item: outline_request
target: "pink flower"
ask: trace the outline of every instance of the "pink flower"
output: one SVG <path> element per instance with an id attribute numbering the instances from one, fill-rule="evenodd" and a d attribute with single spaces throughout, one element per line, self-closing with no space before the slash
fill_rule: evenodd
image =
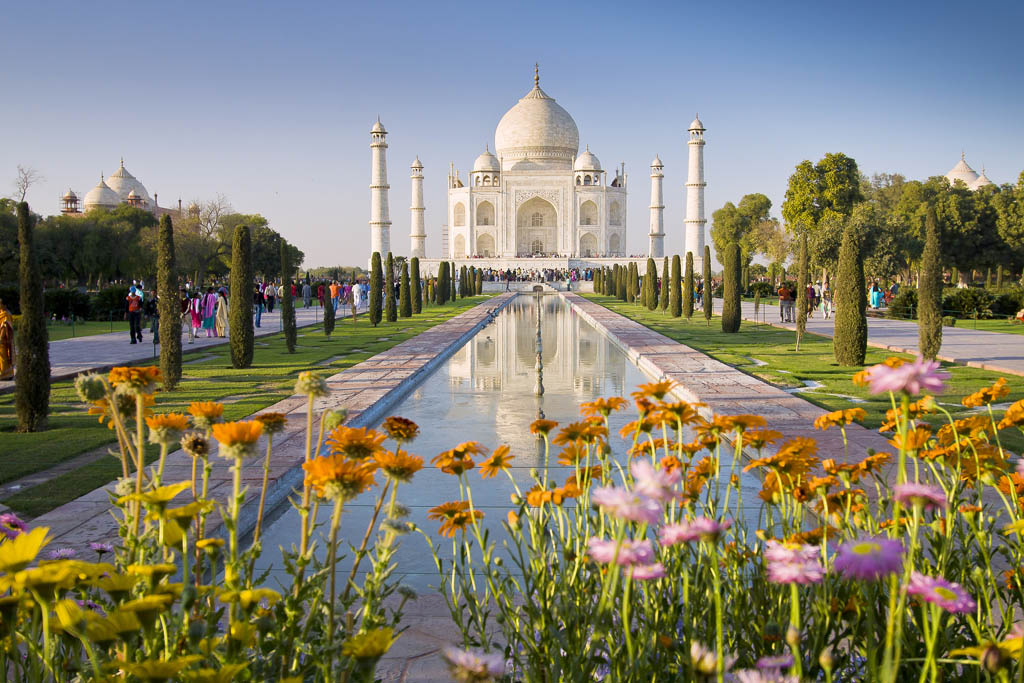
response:
<path id="1" fill-rule="evenodd" d="M 950 582 L 941 577 L 929 577 L 915 571 L 911 576 L 907 589 L 907 594 L 916 595 L 927 602 L 935 604 L 952 613 L 967 613 L 974 612 L 977 607 L 976 601 L 958 584 Z"/>
<path id="2" fill-rule="evenodd" d="M 670 500 L 675 496 L 672 487 L 681 482 L 681 472 L 678 468 L 670 472 L 660 469 L 656 469 L 649 461 L 642 459 L 634 459 L 630 465 L 630 470 L 634 479 L 634 485 L 633 490 L 638 493 L 663 502 Z"/>
<path id="3" fill-rule="evenodd" d="M 114 551 L 114 547 L 112 544 L 104 542 L 89 542 L 89 548 L 96 553 L 101 556 L 105 553 L 111 553 Z"/>
<path id="4" fill-rule="evenodd" d="M 77 553 L 73 548 L 67 547 L 63 547 L 50 551 L 48 554 L 49 559 L 54 560 L 58 560 L 71 559 L 75 557 Z"/>
<path id="5" fill-rule="evenodd" d="M 898 541 L 882 537 L 874 537 L 845 543 L 838 549 L 834 562 L 835 569 L 848 578 L 868 580 L 876 580 L 885 575 L 894 573 L 900 570 L 902 563 L 903 545 Z"/>
<path id="6" fill-rule="evenodd" d="M 666 547 L 684 542 L 691 542 L 696 540 L 715 541 L 719 535 L 731 526 L 731 521 L 727 520 L 721 523 L 706 517 L 698 517 L 691 521 L 686 521 L 679 523 L 669 524 L 662 527 L 659 533 L 659 539 L 662 546 Z"/>
<path id="7" fill-rule="evenodd" d="M 645 565 L 637 565 L 632 568 L 632 578 L 636 580 L 650 580 L 664 578 L 666 574 L 664 566 L 660 563 L 656 563 Z"/>
<path id="8" fill-rule="evenodd" d="M 894 488 L 895 500 L 906 506 L 921 505 L 923 509 L 946 509 L 948 505 L 945 493 L 939 488 L 919 483 L 910 482 L 902 484 L 897 484 Z"/>
<path id="9" fill-rule="evenodd" d="M 738 683 L 800 683 L 799 676 L 788 674 L 783 674 L 777 670 L 767 670 L 745 669 L 735 671 L 734 680 Z"/>
<path id="10" fill-rule="evenodd" d="M 913 396 L 925 392 L 938 393 L 944 389 L 944 381 L 949 378 L 949 374 L 938 370 L 940 364 L 936 361 L 926 361 L 919 355 L 913 362 L 903 364 L 896 368 L 883 364 L 875 365 L 867 371 L 867 377 L 870 384 L 870 391 L 874 394 L 889 392 L 903 392 Z"/>
<path id="11" fill-rule="evenodd" d="M 654 562 L 654 554 L 650 540 L 624 540 L 619 548 L 616 557 L 616 541 L 609 539 L 600 539 L 592 536 L 588 541 L 588 555 L 593 561 L 604 564 L 614 562 L 621 566 L 647 565 Z"/>
<path id="12" fill-rule="evenodd" d="M 500 654 L 479 652 L 470 650 L 462 650 L 452 647 L 445 647 L 442 651 L 442 655 L 454 680 L 461 681 L 492 681 L 496 678 L 504 675 L 506 666 L 504 657 Z"/>
<path id="13" fill-rule="evenodd" d="M 779 670 L 785 668 L 793 667 L 794 661 L 792 654 L 782 654 L 784 655 L 768 656 L 762 657 L 757 660 L 756 665 L 757 669 L 762 670 Z"/>
<path id="14" fill-rule="evenodd" d="M 609 487 L 597 487 L 591 495 L 592 503 L 599 506 L 612 516 L 633 521 L 654 524 L 660 519 L 663 511 L 661 506 L 656 500 L 623 488 Z"/>
<path id="15" fill-rule="evenodd" d="M 764 554 L 764 558 L 767 565 L 767 577 L 770 582 L 784 584 L 807 584 L 821 582 L 826 572 L 818 560 L 819 549 L 811 545 L 787 543 L 782 543 L 775 541 L 768 541 Z"/>
<path id="16" fill-rule="evenodd" d="M 13 513 L 2 513 L 0 516 L 0 535 L 7 537 L 9 539 L 13 539 L 22 533 L 26 532 L 29 527 Z"/>

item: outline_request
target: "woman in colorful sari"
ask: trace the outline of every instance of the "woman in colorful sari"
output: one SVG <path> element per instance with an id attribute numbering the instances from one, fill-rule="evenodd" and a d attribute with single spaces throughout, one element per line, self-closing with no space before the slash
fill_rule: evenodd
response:
<path id="1" fill-rule="evenodd" d="M 14 340 L 13 317 L 0 300 L 0 380 L 8 380 L 13 378 L 14 372 Z"/>
<path id="2" fill-rule="evenodd" d="M 209 287 L 202 301 L 202 312 L 203 318 L 202 327 L 207 333 L 207 337 L 211 338 L 215 336 L 216 319 L 216 308 L 217 296 L 212 287 Z"/>
<path id="3" fill-rule="evenodd" d="M 226 291 L 222 288 L 218 293 L 217 299 L 216 318 L 216 331 L 218 337 L 226 337 L 228 333 L 229 307 L 228 299 L 226 295 Z"/>

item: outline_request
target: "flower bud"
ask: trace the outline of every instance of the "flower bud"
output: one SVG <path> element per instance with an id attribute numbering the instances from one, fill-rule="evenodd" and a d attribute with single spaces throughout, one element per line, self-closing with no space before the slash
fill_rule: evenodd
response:
<path id="1" fill-rule="evenodd" d="M 83 402 L 90 403 L 100 400 L 105 396 L 106 390 L 102 379 L 98 374 L 92 373 L 78 375 L 74 382 L 75 389 L 79 397 Z"/>
<path id="2" fill-rule="evenodd" d="M 982 668 L 992 674 L 998 673 L 1003 667 L 1003 656 L 998 646 L 994 644 L 989 644 L 980 655 L 979 660 Z"/>
<path id="3" fill-rule="evenodd" d="M 326 382 L 323 378 L 311 371 L 304 371 L 299 373 L 294 390 L 294 393 L 308 396 L 312 398 L 321 398 L 329 395 L 329 391 Z"/>
<path id="4" fill-rule="evenodd" d="M 786 642 L 789 646 L 794 648 L 798 646 L 800 642 L 800 634 L 798 630 L 791 625 L 787 628 L 786 637 Z"/>
<path id="5" fill-rule="evenodd" d="M 347 419 L 348 415 L 347 409 L 340 409 L 336 410 L 329 410 L 324 413 L 322 419 L 325 431 L 329 432 L 334 430 L 335 428 L 344 424 Z"/>
<path id="6" fill-rule="evenodd" d="M 826 647 L 819 655 L 818 661 L 820 666 L 827 672 L 831 672 L 834 664 L 834 660 L 832 654 L 831 647 Z"/>

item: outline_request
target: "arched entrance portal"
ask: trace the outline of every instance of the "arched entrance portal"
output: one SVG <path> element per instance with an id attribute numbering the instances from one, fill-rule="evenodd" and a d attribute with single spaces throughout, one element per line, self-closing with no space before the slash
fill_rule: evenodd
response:
<path id="1" fill-rule="evenodd" d="M 553 254 L 558 252 L 558 218 L 555 206 L 546 200 L 539 197 L 534 197 L 520 205 L 517 214 L 517 256 L 527 256 L 537 254 Z"/>
<path id="2" fill-rule="evenodd" d="M 598 245 L 597 238 L 591 233 L 585 233 L 580 240 L 580 256 L 585 257 L 595 256 L 598 249 Z"/>

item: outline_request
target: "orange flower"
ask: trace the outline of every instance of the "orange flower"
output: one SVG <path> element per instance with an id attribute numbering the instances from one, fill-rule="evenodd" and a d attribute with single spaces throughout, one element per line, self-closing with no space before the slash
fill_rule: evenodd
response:
<path id="1" fill-rule="evenodd" d="M 552 429 L 558 425 L 558 423 L 554 421 L 545 419 L 539 419 L 530 424 L 530 433 L 537 435 L 547 435 Z"/>
<path id="2" fill-rule="evenodd" d="M 912 430 L 908 430 L 905 434 L 901 435 L 897 433 L 889 442 L 894 448 L 905 451 L 915 453 L 920 450 L 922 450 L 932 436 L 930 427 L 923 425 L 918 425 Z"/>
<path id="3" fill-rule="evenodd" d="M 817 464 L 818 460 L 814 455 L 817 449 L 816 442 L 812 439 L 801 437 L 796 437 L 782 445 L 777 452 L 773 455 L 753 460 L 743 470 L 748 471 L 757 467 L 764 467 L 786 475 L 791 478 L 804 474 Z"/>
<path id="4" fill-rule="evenodd" d="M 661 469 L 668 473 L 681 469 L 683 465 L 679 459 L 674 455 L 670 455 L 661 459 L 659 464 L 660 464 Z"/>
<path id="5" fill-rule="evenodd" d="M 1001 398 L 1008 396 L 1010 392 L 1006 379 L 1001 377 L 990 387 L 985 387 L 962 399 L 962 404 L 966 407 L 977 407 L 990 404 Z"/>
<path id="6" fill-rule="evenodd" d="M 853 384 L 860 386 L 868 386 L 870 383 L 869 374 L 870 376 L 870 367 L 856 373 L 852 378 Z M 904 365 L 907 361 L 901 358 L 895 357 L 889 357 L 881 364 L 894 368 Z"/>
<path id="7" fill-rule="evenodd" d="M 638 386 L 638 391 L 632 392 L 631 396 L 635 398 L 650 397 L 660 401 L 676 387 L 676 382 L 669 379 L 665 379 L 660 381 L 641 385 Z"/>
<path id="8" fill-rule="evenodd" d="M 332 453 L 344 455 L 354 459 L 361 460 L 373 457 L 382 450 L 382 443 L 386 439 L 386 435 L 367 428 L 355 428 L 343 426 L 338 426 L 330 434 L 326 442 Z"/>
<path id="9" fill-rule="evenodd" d="M 755 427 L 765 427 L 767 423 L 764 417 L 757 415 L 734 415 L 732 416 L 722 416 L 722 423 L 730 425 L 731 429 L 728 431 L 737 431 L 744 432 Z"/>
<path id="10" fill-rule="evenodd" d="M 224 411 L 224 405 L 216 402 L 194 402 L 189 405 L 188 412 L 193 416 L 193 420 L 196 426 L 202 429 L 209 430 L 213 424 L 221 419 Z"/>
<path id="11" fill-rule="evenodd" d="M 675 447 L 677 451 L 688 454 L 692 458 L 697 453 L 708 448 L 708 444 L 700 440 L 686 443 L 677 443 Z"/>
<path id="12" fill-rule="evenodd" d="M 630 422 L 620 429 L 619 435 L 625 439 L 631 439 L 638 435 L 638 432 L 642 434 L 648 434 L 654 430 L 658 423 L 649 416 Z"/>
<path id="13" fill-rule="evenodd" d="M 795 533 L 789 536 L 784 539 L 786 543 L 820 545 L 823 539 L 827 539 L 833 537 L 839 533 L 839 530 L 831 526 L 824 526 L 806 531 Z"/>
<path id="14" fill-rule="evenodd" d="M 712 458 L 709 456 L 702 459 L 693 466 L 686 474 L 686 491 L 688 496 L 693 499 L 697 498 L 700 492 L 711 477 L 715 472 L 715 465 Z"/>
<path id="15" fill-rule="evenodd" d="M 744 444 L 758 450 L 762 449 L 767 445 L 775 442 L 784 437 L 779 431 L 764 429 L 766 430 L 754 430 L 746 432 L 742 435 L 743 443 Z"/>
<path id="16" fill-rule="evenodd" d="M 558 456 L 558 463 L 567 466 L 572 466 L 586 458 L 587 450 L 586 444 L 578 443 L 570 443 L 562 450 Z"/>
<path id="17" fill-rule="evenodd" d="M 285 428 L 287 424 L 287 414 L 276 412 L 268 412 L 256 415 L 253 419 L 261 423 L 265 432 L 272 435 L 282 432 Z"/>
<path id="18" fill-rule="evenodd" d="M 167 445 L 180 439 L 181 435 L 188 426 L 189 421 L 186 415 L 178 413 L 169 413 L 144 417 L 150 431 L 149 439 L 153 443 Z"/>
<path id="19" fill-rule="evenodd" d="M 319 496 L 338 502 L 344 502 L 354 498 L 374 484 L 374 471 L 375 465 L 369 462 L 358 461 L 349 459 L 340 454 L 336 453 L 331 455 L 318 457 L 302 464 L 306 474 L 306 484 L 314 488 Z"/>
<path id="20" fill-rule="evenodd" d="M 255 445 L 263 432 L 263 423 L 257 421 L 233 422 L 216 424 L 211 427 L 214 438 L 220 443 L 220 454 L 225 457 L 236 459 L 251 456 L 255 451 Z"/>
<path id="21" fill-rule="evenodd" d="M 410 481 L 415 473 L 423 467 L 423 458 L 404 452 L 393 452 L 386 450 L 381 450 L 372 457 L 377 465 L 387 476 L 396 481 L 406 483 Z"/>
<path id="22" fill-rule="evenodd" d="M 881 452 L 877 452 L 865 457 L 857 466 L 861 472 L 866 474 L 881 473 L 883 467 L 891 461 L 892 455 L 888 453 Z"/>
<path id="23" fill-rule="evenodd" d="M 571 423 L 562 428 L 551 442 L 557 445 L 565 445 L 573 442 L 580 441 L 587 443 L 592 443 L 599 438 L 607 436 L 607 430 L 603 425 L 599 426 L 586 422 L 577 422 Z"/>
<path id="24" fill-rule="evenodd" d="M 151 366 L 149 367 L 114 367 L 109 374 L 109 382 L 115 389 L 134 394 L 151 394 L 156 391 L 156 382 L 162 379 L 159 367 Z"/>
<path id="25" fill-rule="evenodd" d="M 658 411 L 658 420 L 667 421 L 671 420 L 671 424 L 667 425 L 678 428 L 679 423 L 685 426 L 697 422 L 700 416 L 696 408 L 707 407 L 705 403 L 690 403 L 683 401 L 668 403 L 661 404 Z"/>
<path id="26" fill-rule="evenodd" d="M 475 455 L 485 455 L 487 450 L 477 442 L 465 442 L 449 450 L 441 453 L 434 457 L 431 462 L 445 473 L 457 476 L 474 467 L 475 463 L 470 456 Z"/>
<path id="27" fill-rule="evenodd" d="M 627 405 L 627 401 L 621 397 L 611 397 L 606 399 L 600 398 L 581 404 L 580 413 L 586 416 L 597 416 L 608 417 L 611 413 L 622 409 Z"/>
<path id="28" fill-rule="evenodd" d="M 648 439 L 637 441 L 634 445 L 629 448 L 628 453 L 631 457 L 639 457 L 646 456 L 651 457 L 657 455 L 658 451 L 666 448 L 670 451 L 676 448 L 676 444 L 672 441 L 659 438 L 654 440 Z"/>
<path id="29" fill-rule="evenodd" d="M 812 491 L 817 495 L 824 495 L 833 487 L 838 486 L 840 482 L 836 477 L 830 475 L 823 477 L 812 477 L 804 484 L 808 491 Z"/>
<path id="30" fill-rule="evenodd" d="M 491 456 L 481 463 L 481 474 L 482 478 L 493 478 L 500 472 L 508 469 L 510 462 L 515 458 L 510 453 L 510 449 L 508 445 L 501 445 L 492 452 Z"/>
<path id="31" fill-rule="evenodd" d="M 582 468 L 578 474 L 573 474 L 566 478 L 565 484 L 566 490 L 570 487 L 575 487 L 579 489 L 589 484 L 596 479 L 600 479 L 603 471 L 602 467 L 598 465 L 587 468 Z"/>
<path id="32" fill-rule="evenodd" d="M 403 417 L 392 416 L 385 420 L 382 427 L 387 434 L 395 441 L 399 443 L 407 443 L 411 442 L 418 436 L 420 429 L 416 423 Z"/>
<path id="33" fill-rule="evenodd" d="M 122 420 L 133 419 L 136 415 L 137 410 L 136 397 L 128 394 L 114 394 L 116 409 Z M 110 403 L 105 397 L 93 402 L 87 414 L 99 416 L 98 420 L 100 424 L 107 422 L 108 429 L 115 429 Z M 150 407 L 156 402 L 152 395 L 143 394 L 143 418 L 150 414 Z"/>
<path id="34" fill-rule="evenodd" d="M 1013 426 L 1019 426 L 1024 424 L 1024 398 L 1012 404 L 1005 412 L 998 425 L 998 429 L 1004 429 Z"/>
<path id="35" fill-rule="evenodd" d="M 483 518 L 484 512 L 477 510 L 470 511 L 468 501 L 451 501 L 431 509 L 428 514 L 428 518 L 442 522 L 438 534 L 453 537 L 456 531 L 464 530 L 466 526 L 474 520 Z"/>
<path id="36" fill-rule="evenodd" d="M 552 503 L 555 505 L 561 505 L 564 500 L 564 494 L 562 490 L 558 488 L 550 489 L 545 489 L 536 485 L 527 492 L 527 504 L 533 507 L 539 507 L 545 503 Z"/>
<path id="37" fill-rule="evenodd" d="M 848 425 L 853 422 L 862 422 L 866 417 L 866 411 L 860 408 L 850 408 L 852 409 L 838 410 L 822 415 L 815 419 L 814 424 L 815 428 L 824 430 L 834 426 L 843 426 Z"/>

